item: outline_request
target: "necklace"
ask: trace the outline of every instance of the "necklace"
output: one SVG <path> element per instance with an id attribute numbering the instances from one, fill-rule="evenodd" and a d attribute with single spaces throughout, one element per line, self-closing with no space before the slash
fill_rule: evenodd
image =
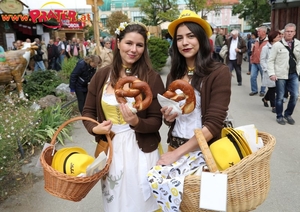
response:
<path id="1" fill-rule="evenodd" d="M 131 73 L 131 68 L 126 66 L 122 64 L 122 67 L 125 68 L 125 73 L 126 75 L 130 75 L 132 72 Z"/>
<path id="2" fill-rule="evenodd" d="M 195 68 L 196 67 L 192 67 L 192 68 L 188 66 L 188 71 L 187 75 L 189 76 L 193 76 Z"/>

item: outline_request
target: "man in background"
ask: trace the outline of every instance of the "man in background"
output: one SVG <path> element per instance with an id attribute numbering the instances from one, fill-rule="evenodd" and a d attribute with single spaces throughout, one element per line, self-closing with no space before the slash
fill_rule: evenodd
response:
<path id="1" fill-rule="evenodd" d="M 292 23 L 285 25 L 284 36 L 280 41 L 275 43 L 272 48 L 269 56 L 268 63 L 268 72 L 270 79 L 276 82 L 276 97 L 275 101 L 276 115 L 276 122 L 282 125 L 285 125 L 285 119 L 289 124 L 293 125 L 296 123 L 292 117 L 293 112 L 297 102 L 299 93 L 299 84 L 300 62 L 300 41 L 294 37 L 296 33 L 296 25 Z M 285 110 L 283 114 L 283 105 L 284 95 L 287 90 L 290 94 L 290 96 L 286 110 Z"/>

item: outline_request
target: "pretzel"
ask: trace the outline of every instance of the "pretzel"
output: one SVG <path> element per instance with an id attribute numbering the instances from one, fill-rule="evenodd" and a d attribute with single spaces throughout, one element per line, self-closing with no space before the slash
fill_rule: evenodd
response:
<path id="1" fill-rule="evenodd" d="M 182 111 L 183 114 L 187 114 L 192 112 L 194 110 L 196 102 L 195 97 L 194 89 L 193 88 L 187 81 L 179 79 L 174 81 L 169 85 L 168 90 L 162 95 L 167 98 L 175 101 L 178 102 L 184 99 L 186 99 L 186 100 L 185 104 L 180 107 Z M 184 93 L 177 94 L 175 91 L 178 89 L 179 89 Z"/>
<path id="2" fill-rule="evenodd" d="M 127 101 L 125 97 L 134 97 L 135 99 L 135 104 L 132 106 L 138 110 L 139 111 L 147 109 L 150 105 L 153 97 L 152 92 L 149 86 L 146 82 L 142 81 L 137 78 L 133 76 L 126 76 L 128 77 L 120 78 L 118 81 L 115 86 L 114 91 L 115 89 L 116 100 L 120 103 L 127 103 Z M 131 85 L 129 89 L 125 90 L 123 88 L 125 84 L 130 83 L 131 83 Z"/>

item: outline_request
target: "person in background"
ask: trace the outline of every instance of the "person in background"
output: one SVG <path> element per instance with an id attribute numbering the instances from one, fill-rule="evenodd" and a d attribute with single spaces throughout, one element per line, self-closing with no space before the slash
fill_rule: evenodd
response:
<path id="1" fill-rule="evenodd" d="M 247 49 L 248 61 L 249 63 L 247 75 L 250 75 L 251 73 L 251 62 L 250 58 L 252 54 L 252 50 L 254 45 L 254 43 L 257 37 L 256 33 L 251 33 L 251 38 L 248 40 L 247 45 Z"/>
<path id="2" fill-rule="evenodd" d="M 78 37 L 77 42 L 79 45 L 79 56 L 80 58 L 84 58 L 86 55 L 86 50 L 85 46 L 83 42 L 83 39 L 79 39 Z"/>
<path id="3" fill-rule="evenodd" d="M 284 37 L 280 41 L 273 44 L 272 49 L 269 56 L 267 66 L 270 79 L 276 82 L 276 120 L 280 125 L 285 125 L 285 119 L 289 124 L 293 125 L 296 123 L 292 117 L 293 112 L 297 102 L 299 93 L 299 85 L 300 63 L 300 42 L 298 39 L 294 38 L 296 34 L 296 25 L 292 23 L 288 23 L 284 29 Z M 286 92 L 286 88 L 290 95 L 288 103 L 286 110 L 283 111 L 283 105 L 284 93 Z"/>
<path id="4" fill-rule="evenodd" d="M 20 40 L 17 40 L 16 43 L 16 50 L 18 50 L 22 49 L 22 43 L 24 43 Z"/>
<path id="5" fill-rule="evenodd" d="M 100 56 L 102 60 L 101 68 L 102 67 L 103 67 L 111 64 L 113 60 L 113 55 L 111 47 L 111 39 L 109 37 L 105 37 L 103 40 L 104 44 L 104 46 L 101 50 L 100 52 Z"/>
<path id="6" fill-rule="evenodd" d="M 104 46 L 104 44 L 103 37 L 99 37 L 99 41 L 101 46 L 99 46 L 103 48 Z"/>
<path id="7" fill-rule="evenodd" d="M 258 90 L 257 79 L 259 72 L 261 76 L 262 81 L 263 79 L 263 72 L 260 65 L 260 56 L 262 47 L 268 43 L 267 31 L 267 27 L 266 26 L 262 26 L 257 29 L 258 38 L 255 41 L 252 50 L 252 54 L 250 58 L 251 62 L 251 76 L 250 80 L 251 86 L 251 92 L 248 94 L 251 96 L 258 94 Z M 262 98 L 265 94 L 265 88 L 262 84 L 260 88 L 260 94 L 259 94 Z"/>
<path id="8" fill-rule="evenodd" d="M 74 37 L 73 36 L 72 40 L 67 47 L 66 52 L 67 50 L 68 58 L 74 57 L 79 58 L 79 54 L 80 50 L 79 43 L 77 43 L 77 39 Z"/>
<path id="9" fill-rule="evenodd" d="M 70 91 L 72 95 L 76 94 L 78 105 L 79 111 L 81 115 L 82 113 L 86 98 L 89 84 L 91 79 L 95 73 L 97 68 L 101 63 L 102 62 L 100 57 L 96 55 L 89 55 L 84 58 L 79 60 L 76 65 L 70 76 L 70 84 L 69 82 Z"/>
<path id="10" fill-rule="evenodd" d="M 56 58 L 59 57 L 58 47 L 54 44 L 54 40 L 50 38 L 49 43 L 47 46 L 48 60 L 48 69 L 52 70 L 56 70 Z"/>
<path id="11" fill-rule="evenodd" d="M 223 59 L 219 54 L 220 51 L 225 42 L 224 30 L 223 29 L 219 29 L 218 34 L 216 36 L 214 50 L 216 56 L 215 60 L 223 63 Z"/>
<path id="12" fill-rule="evenodd" d="M 48 54 L 47 47 L 45 43 L 45 41 L 41 41 L 41 51 L 43 52 L 42 59 L 43 57 L 43 62 L 46 70 L 47 68 L 48 70 Z"/>
<path id="13" fill-rule="evenodd" d="M 84 125 L 90 134 L 94 135 L 97 142 L 105 134 L 109 134 L 111 129 L 115 134 L 112 140 L 113 150 L 112 162 L 107 177 L 101 180 L 104 211 L 109 212 L 115 212 L 119 211 L 130 212 L 152 212 L 158 209 L 155 199 L 151 194 L 150 186 L 147 181 L 147 173 L 150 168 L 155 165 L 159 158 L 158 145 L 160 142 L 159 130 L 162 124 L 162 116 L 157 98 L 157 94 L 162 94 L 164 91 L 164 85 L 158 72 L 153 70 L 149 55 L 147 49 L 148 32 L 145 24 L 133 22 L 132 23 L 122 22 L 116 31 L 116 46 L 112 64 L 99 69 L 94 76 L 89 86 L 86 102 L 83 111 L 82 115 L 97 120 L 101 123 L 105 123 L 108 129 L 104 133 L 102 129 L 104 127 L 88 121 L 83 121 Z M 127 104 L 118 104 L 115 95 L 114 88 L 118 80 L 127 76 L 134 76 L 148 84 L 152 92 L 153 96 L 152 102 L 147 109 L 134 113 L 130 109 Z M 133 97 L 126 99 L 130 104 L 135 101 Z M 129 90 L 129 84 L 125 84 L 124 88 Z"/>
<path id="14" fill-rule="evenodd" d="M 13 41 L 12 44 L 13 46 L 11 50 L 17 50 L 17 45 L 16 41 Z"/>
<path id="15" fill-rule="evenodd" d="M 231 71 L 234 69 L 236 73 L 236 77 L 238 85 L 239 86 L 243 85 L 242 84 L 242 76 L 241 71 L 242 73 L 241 66 L 241 65 L 243 61 L 243 55 L 246 51 L 247 49 L 245 41 L 239 34 L 238 30 L 235 30 L 235 29 L 231 31 L 231 37 L 227 40 L 225 41 L 227 46 L 228 46 L 228 53 L 225 59 L 226 63 Z"/>
<path id="16" fill-rule="evenodd" d="M 260 55 L 260 64 L 264 74 L 263 76 L 263 80 L 262 85 L 268 87 L 268 89 L 265 95 L 262 99 L 263 103 L 265 107 L 269 107 L 268 101 L 270 101 L 271 108 L 273 113 L 276 113 L 275 106 L 276 86 L 275 82 L 269 79 L 267 63 L 270 52 L 272 48 L 273 44 L 282 39 L 279 31 L 271 31 L 268 35 L 269 42 L 262 48 L 262 51 Z"/>
<path id="17" fill-rule="evenodd" d="M 35 42 L 38 47 L 37 51 L 36 49 L 36 53 L 33 57 L 35 63 L 34 67 L 34 71 L 40 70 L 45 71 L 46 69 L 43 62 L 43 56 L 44 52 L 42 52 L 41 47 L 41 43 L 39 39 L 40 38 L 35 38 Z"/>
<path id="18" fill-rule="evenodd" d="M 203 134 L 207 142 L 212 142 L 220 138 L 223 125 L 229 106 L 231 91 L 231 75 L 228 66 L 214 60 L 211 56 L 211 47 L 209 39 L 212 34 L 212 30 L 208 22 L 198 16 L 195 12 L 188 10 L 183 10 L 178 18 L 169 24 L 168 30 L 173 39 L 173 58 L 171 62 L 171 70 L 167 77 L 166 88 L 176 80 L 183 80 L 189 83 L 192 87 L 195 93 L 195 108 L 190 114 L 179 114 L 175 112 L 172 113 L 173 107 L 169 107 L 165 106 L 161 108 L 165 123 L 169 126 L 168 138 L 169 148 L 170 151 L 163 154 L 157 162 L 157 166 L 153 167 L 148 174 L 148 180 L 150 184 L 157 201 L 161 208 L 168 207 L 173 208 L 173 211 L 179 211 L 179 203 L 181 197 L 178 195 L 174 195 L 174 190 L 178 193 L 184 191 L 178 187 L 183 184 L 184 176 L 188 174 L 194 168 L 205 164 L 204 160 L 194 133 L 194 129 L 202 129 Z M 186 100 L 181 100 L 180 105 L 184 104 Z M 189 158 L 185 155 L 189 153 Z M 164 179 L 163 175 L 167 176 Z"/>
<path id="19" fill-rule="evenodd" d="M 56 71 L 60 71 L 62 68 L 62 67 L 64 60 L 65 56 L 65 52 L 66 48 L 63 42 L 59 36 L 58 38 L 57 36 L 56 41 L 57 45 L 56 43 L 58 49 L 59 55 L 56 60 Z"/>
<path id="20" fill-rule="evenodd" d="M 113 37 L 111 37 L 111 49 L 114 50 L 116 43 L 116 39 Z"/>

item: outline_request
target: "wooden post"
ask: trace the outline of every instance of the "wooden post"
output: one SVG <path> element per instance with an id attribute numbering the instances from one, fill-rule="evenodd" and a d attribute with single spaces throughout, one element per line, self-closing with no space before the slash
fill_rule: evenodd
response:
<path id="1" fill-rule="evenodd" d="M 93 19 L 94 27 L 94 38 L 96 42 L 96 54 L 99 55 L 100 55 L 100 44 L 101 46 L 99 39 L 99 10 L 97 2 L 97 0 L 94 0 L 94 5 L 91 6 L 94 7 L 94 15 Z"/>

